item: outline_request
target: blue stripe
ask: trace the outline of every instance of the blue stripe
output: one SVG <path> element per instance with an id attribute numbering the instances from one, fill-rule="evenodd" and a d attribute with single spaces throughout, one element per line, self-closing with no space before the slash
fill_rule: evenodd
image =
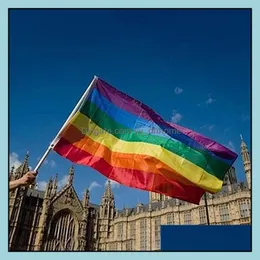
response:
<path id="1" fill-rule="evenodd" d="M 206 153 L 212 157 L 225 163 L 229 165 L 234 161 L 219 157 L 210 151 L 205 148 L 188 136 L 187 136 L 182 133 L 177 131 L 175 128 L 171 127 L 160 126 L 153 121 L 149 121 L 137 116 L 130 113 L 118 107 L 111 102 L 101 94 L 97 89 L 93 89 L 91 94 L 88 99 L 90 102 L 95 104 L 98 108 L 104 112 L 110 117 L 117 122 L 134 131 L 140 130 L 145 133 L 160 136 L 167 138 L 171 138 L 173 142 L 174 141 L 178 143 L 182 143 L 189 147 L 195 149 L 202 154 Z M 152 133 L 151 129 L 154 129 Z M 117 120 L 120 119 L 120 121 Z"/>

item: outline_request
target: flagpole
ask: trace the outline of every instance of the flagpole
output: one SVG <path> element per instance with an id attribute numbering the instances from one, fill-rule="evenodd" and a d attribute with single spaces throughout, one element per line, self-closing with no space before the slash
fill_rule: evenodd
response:
<path id="1" fill-rule="evenodd" d="M 208 225 L 210 225 L 209 214 L 207 201 L 206 192 L 204 195 L 205 206 L 206 210 L 207 224 Z"/>
<path id="2" fill-rule="evenodd" d="M 88 95 L 95 83 L 98 78 L 99 77 L 95 76 L 94 77 L 90 84 L 80 99 L 63 125 L 51 143 L 44 154 L 43 155 L 34 169 L 35 172 L 38 171 L 38 170 L 46 158 L 57 142 L 59 137 L 59 136 L 66 126 L 70 120 L 74 115 L 77 111 L 84 100 Z"/>

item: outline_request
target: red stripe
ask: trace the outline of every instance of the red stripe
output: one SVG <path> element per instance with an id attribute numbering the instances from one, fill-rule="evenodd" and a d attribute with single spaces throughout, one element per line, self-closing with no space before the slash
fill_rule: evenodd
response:
<path id="1" fill-rule="evenodd" d="M 155 192 L 163 194 L 171 197 L 176 198 L 187 201 L 192 203 L 199 204 L 201 198 L 205 191 L 197 187 L 185 185 L 175 181 L 171 181 L 167 180 L 162 176 L 158 174 L 151 173 L 138 170 L 115 167 L 113 167 L 109 164 L 102 158 L 93 155 L 76 147 L 63 138 L 62 137 L 56 145 L 53 150 L 63 157 L 64 157 L 77 164 L 89 166 L 95 169 L 108 178 L 127 186 L 143 190 Z"/>

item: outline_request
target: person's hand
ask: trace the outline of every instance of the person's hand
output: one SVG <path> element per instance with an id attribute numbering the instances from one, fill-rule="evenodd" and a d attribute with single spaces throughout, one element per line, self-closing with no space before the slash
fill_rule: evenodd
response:
<path id="1" fill-rule="evenodd" d="M 37 172 L 31 171 L 28 172 L 21 177 L 19 181 L 20 183 L 20 185 L 25 186 L 29 185 L 33 183 L 37 175 Z"/>

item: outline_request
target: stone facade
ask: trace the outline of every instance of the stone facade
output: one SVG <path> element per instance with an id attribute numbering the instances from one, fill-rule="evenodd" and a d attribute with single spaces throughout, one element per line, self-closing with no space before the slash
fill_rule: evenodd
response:
<path id="1" fill-rule="evenodd" d="M 213 195 L 207 193 L 206 200 L 202 199 L 200 205 L 196 205 L 154 193 L 149 193 L 149 201 L 147 205 L 139 204 L 134 208 L 126 208 L 122 210 L 116 210 L 114 197 L 109 180 L 100 205 L 90 204 L 90 195 L 87 189 L 81 202 L 78 197 L 73 185 L 74 168 L 70 167 L 68 183 L 61 190 L 57 191 L 58 176 L 49 180 L 45 191 L 39 191 L 35 185 L 30 188 L 21 188 L 9 193 L 9 251 L 154 251 L 160 249 L 160 225 L 207 225 L 206 201 L 210 225 L 236 225 L 251 224 L 251 166 L 249 152 L 241 136 L 241 155 L 243 159 L 247 183 L 238 183 L 233 166 L 226 175 L 222 191 Z M 10 180 L 20 178 L 28 169 L 28 153 L 22 165 L 10 173 Z"/>

